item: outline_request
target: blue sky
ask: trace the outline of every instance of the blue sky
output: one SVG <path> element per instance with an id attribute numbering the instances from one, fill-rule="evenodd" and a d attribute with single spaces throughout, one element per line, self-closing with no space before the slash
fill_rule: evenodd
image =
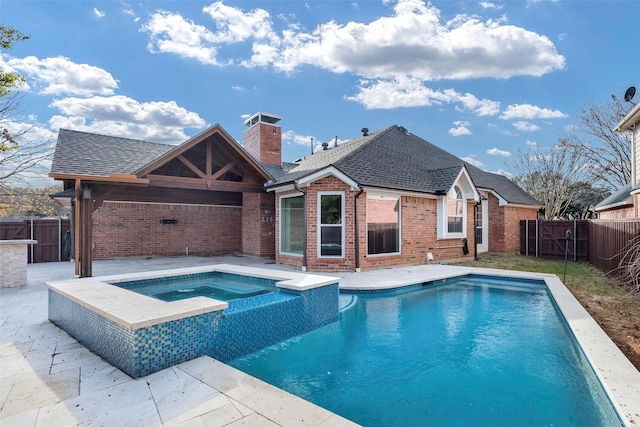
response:
<path id="1" fill-rule="evenodd" d="M 396 124 L 488 171 L 506 173 L 505 161 L 531 145 L 552 146 L 560 136 L 570 132 L 586 102 L 606 103 L 613 93 L 621 97 L 627 87 L 640 85 L 638 49 L 640 1 L 436 1 L 429 3 L 418 0 L 316 1 L 113 1 L 1 0 L 0 19 L 31 37 L 0 56 L 0 67 L 21 73 L 27 78 L 21 114 L 11 117 L 8 126 L 33 125 L 32 138 L 55 138 L 59 127 L 165 143 L 179 143 L 216 123 L 241 142 L 244 118 L 260 110 L 282 116 L 284 162 L 310 154 L 310 138 L 319 143 L 356 138 L 364 126 L 372 131 Z"/>

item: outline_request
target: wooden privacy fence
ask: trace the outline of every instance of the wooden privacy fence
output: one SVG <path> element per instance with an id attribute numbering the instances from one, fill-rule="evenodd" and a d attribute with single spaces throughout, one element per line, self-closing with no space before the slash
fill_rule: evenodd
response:
<path id="1" fill-rule="evenodd" d="M 539 220 L 525 220 L 520 222 L 520 228 L 521 254 L 545 258 L 553 258 L 564 259 L 566 249 L 568 252 L 568 259 L 575 261 L 588 261 L 589 257 L 589 221 L 583 220 L 551 221 Z"/>
<path id="2" fill-rule="evenodd" d="M 566 248 L 568 253 L 568 259 L 574 261 L 588 261 L 597 268 L 607 273 L 613 272 L 618 266 L 622 255 L 631 240 L 640 234 L 640 219 L 636 220 L 584 220 L 566 221 L 526 220 L 520 222 L 520 228 L 521 254 L 546 258 L 564 259 Z"/>
<path id="3" fill-rule="evenodd" d="M 597 268 L 607 273 L 612 272 L 618 267 L 622 255 L 632 239 L 640 234 L 640 219 L 636 220 L 595 220 L 589 221 L 589 233 L 590 251 L 589 262 Z"/>
<path id="4" fill-rule="evenodd" d="M 33 263 L 65 261 L 69 260 L 71 247 L 70 232 L 70 219 L 55 218 L 57 219 L 29 219 L 21 221 L 0 221 L 0 240 L 15 240 L 32 239 L 37 240 L 38 243 L 34 245 L 29 245 L 28 254 L 28 262 Z"/>

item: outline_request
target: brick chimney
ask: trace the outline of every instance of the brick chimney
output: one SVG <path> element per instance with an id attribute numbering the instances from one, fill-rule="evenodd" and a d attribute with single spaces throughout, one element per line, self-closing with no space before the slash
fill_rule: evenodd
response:
<path id="1" fill-rule="evenodd" d="M 244 125 L 249 127 L 243 132 L 243 146 L 252 156 L 260 162 L 268 164 L 281 165 L 282 160 L 281 156 L 282 144 L 282 138 L 281 127 L 275 124 L 281 120 L 281 117 L 271 114 L 262 112 L 258 112 L 245 121 Z"/>

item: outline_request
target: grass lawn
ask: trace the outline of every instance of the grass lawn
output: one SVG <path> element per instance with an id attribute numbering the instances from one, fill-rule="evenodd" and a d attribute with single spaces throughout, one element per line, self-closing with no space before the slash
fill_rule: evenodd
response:
<path id="1" fill-rule="evenodd" d="M 615 280 L 611 279 L 588 263 L 581 263 L 569 262 L 567 266 L 565 285 L 574 295 L 639 371 L 640 369 L 640 294 L 634 294 L 625 289 Z M 478 261 L 470 260 L 452 262 L 451 264 L 481 267 L 556 274 L 562 281 L 564 273 L 564 261 L 552 260 L 517 255 L 489 254 L 480 254 Z"/>

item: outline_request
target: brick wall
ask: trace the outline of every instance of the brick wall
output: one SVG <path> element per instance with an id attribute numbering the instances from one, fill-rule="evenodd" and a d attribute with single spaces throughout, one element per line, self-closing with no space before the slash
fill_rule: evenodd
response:
<path id="1" fill-rule="evenodd" d="M 211 255 L 226 254 L 242 251 L 242 207 L 224 206 L 171 204 L 137 203 L 105 201 L 93 214 L 93 255 L 95 259 L 116 257 L 166 255 L 185 255 L 187 251 L 193 255 Z M 163 218 L 177 220 L 177 224 L 165 225 L 160 222 Z"/>
<path id="2" fill-rule="evenodd" d="M 270 193 L 243 193 L 242 226 L 242 252 L 246 255 L 272 258 L 275 254 L 275 215 L 274 194 Z"/>
<path id="3" fill-rule="evenodd" d="M 488 207 L 489 216 L 488 220 L 489 224 L 489 252 L 506 253 L 515 253 L 520 251 L 520 220 L 533 220 L 537 219 L 537 209 L 531 208 L 504 206 L 499 206 L 498 198 L 490 193 L 488 199 L 489 209 Z"/>
<path id="4" fill-rule="evenodd" d="M 631 219 L 640 218 L 640 213 L 638 212 L 640 209 L 640 195 L 635 195 L 637 200 L 635 206 L 631 206 L 620 208 L 613 209 L 602 211 L 598 213 L 598 219 L 607 220 Z"/>
<path id="5" fill-rule="evenodd" d="M 354 202 L 357 192 L 351 190 L 349 186 L 334 177 L 327 177 L 314 183 L 305 189 L 307 196 L 307 269 L 314 271 L 354 271 L 356 266 Z M 401 201 L 401 254 L 367 256 L 367 231 L 366 192 L 357 198 L 358 213 L 360 268 L 364 270 L 427 263 L 427 253 L 432 253 L 436 261 L 465 257 L 462 250 L 462 239 L 437 240 L 437 199 L 402 196 Z M 318 258 L 318 234 L 317 203 L 319 191 L 345 191 L 345 258 Z M 474 203 L 470 202 L 467 206 L 468 211 L 467 220 L 469 257 L 473 257 L 474 233 L 474 220 L 473 213 Z M 298 267 L 302 266 L 302 256 L 281 255 L 277 249 L 276 254 L 276 263 Z M 279 242 L 279 225 L 280 221 L 279 212 L 276 218 L 276 242 Z M 279 196 L 296 193 L 294 192 L 280 193 Z"/>
<path id="6" fill-rule="evenodd" d="M 243 134 L 243 145 L 246 151 L 250 153 L 257 160 L 264 163 L 277 165 L 281 165 L 281 127 L 265 123 L 259 123 L 246 130 Z"/>

